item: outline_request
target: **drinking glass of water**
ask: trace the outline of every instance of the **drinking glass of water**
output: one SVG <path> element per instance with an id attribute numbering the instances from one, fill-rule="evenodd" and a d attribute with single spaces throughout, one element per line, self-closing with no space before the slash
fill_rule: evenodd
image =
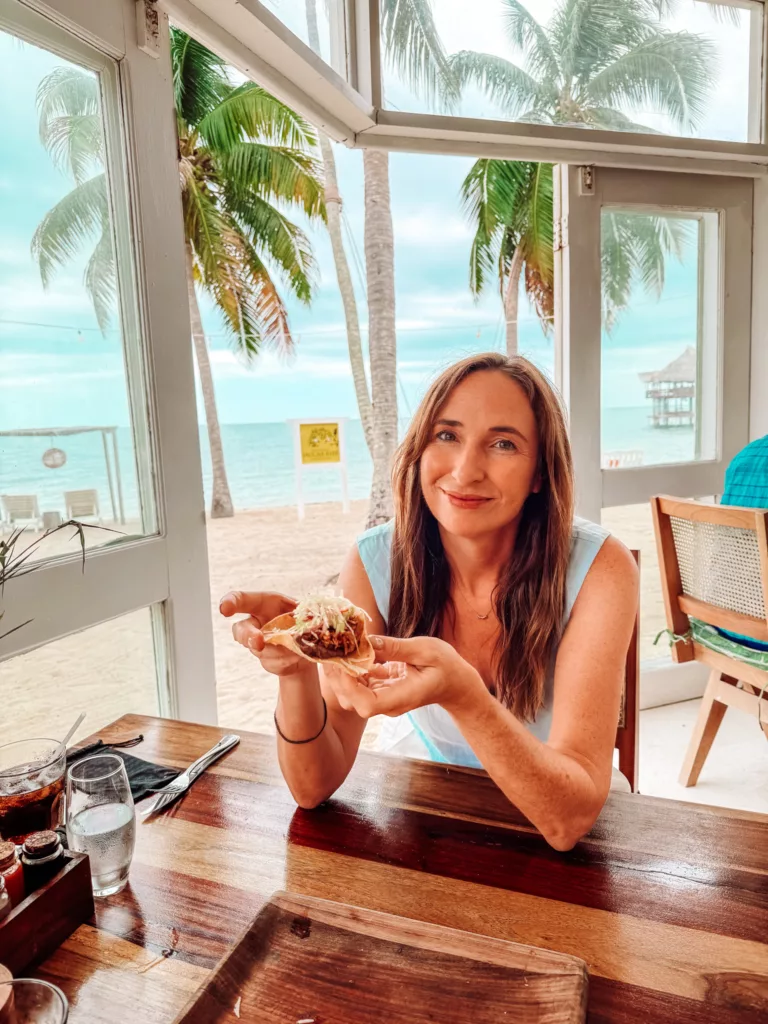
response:
<path id="1" fill-rule="evenodd" d="M 71 766 L 67 775 L 67 836 L 70 849 L 89 855 L 93 892 L 96 897 L 107 897 L 120 892 L 126 885 L 135 844 L 136 818 L 133 800 L 124 764 L 121 758 L 113 754 L 97 754 L 80 760 Z"/>

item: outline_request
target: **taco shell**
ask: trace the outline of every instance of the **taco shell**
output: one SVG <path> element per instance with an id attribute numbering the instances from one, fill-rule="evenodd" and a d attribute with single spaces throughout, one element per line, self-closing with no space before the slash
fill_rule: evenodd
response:
<path id="1" fill-rule="evenodd" d="M 306 660 L 321 665 L 334 665 L 354 676 L 364 676 L 375 662 L 375 652 L 365 631 L 354 655 L 343 657 L 331 657 L 321 658 L 313 657 L 303 651 L 296 641 L 294 633 L 296 621 L 293 613 L 288 613 L 277 617 L 264 625 L 262 632 L 267 644 L 285 647 Z"/>

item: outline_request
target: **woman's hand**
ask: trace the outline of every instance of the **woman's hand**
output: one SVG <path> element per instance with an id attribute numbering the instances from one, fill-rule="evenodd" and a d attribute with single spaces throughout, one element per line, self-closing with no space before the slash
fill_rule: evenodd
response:
<path id="1" fill-rule="evenodd" d="M 325 676 L 343 709 L 354 710 L 364 719 L 380 714 L 395 717 L 429 704 L 440 704 L 450 713 L 479 699 L 488 692 L 478 672 L 456 652 L 451 645 L 437 638 L 421 637 L 406 640 L 387 637 L 370 637 L 378 663 L 369 671 L 367 681 L 359 681 L 345 671 L 329 666 L 325 666 Z"/>
<path id="2" fill-rule="evenodd" d="M 268 672 L 281 677 L 302 675 L 314 670 L 314 665 L 286 648 L 267 644 L 261 630 L 263 626 L 277 616 L 293 611 L 297 604 L 295 600 L 282 594 L 269 592 L 235 592 L 227 593 L 220 603 L 220 613 L 227 618 L 241 613 L 249 617 L 233 623 L 232 632 L 235 640 L 257 657 Z"/>

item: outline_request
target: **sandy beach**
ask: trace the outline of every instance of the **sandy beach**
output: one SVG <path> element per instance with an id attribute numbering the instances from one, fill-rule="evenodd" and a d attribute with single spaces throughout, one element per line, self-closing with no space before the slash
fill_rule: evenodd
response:
<path id="1" fill-rule="evenodd" d="M 232 641 L 231 624 L 217 613 L 219 600 L 229 589 L 278 590 L 295 596 L 323 586 L 337 573 L 347 550 L 363 527 L 367 502 L 355 502 L 349 515 L 343 515 L 339 504 L 308 505 L 306 519 L 300 523 L 294 507 L 240 512 L 234 518 L 208 521 L 208 535 L 211 576 L 211 610 L 215 647 L 219 721 L 224 726 L 272 733 L 276 681 L 261 669 L 259 661 Z M 0 743 L 27 735 L 61 735 L 81 709 L 89 713 L 80 733 L 84 736 L 127 712 L 155 714 L 159 712 L 150 612 L 146 608 L 0 664 L 0 684 L 3 701 Z M 604 511 L 603 523 L 630 546 L 642 550 L 641 657 L 647 659 L 665 655 L 664 647 L 653 648 L 653 637 L 665 626 L 650 510 L 643 505 Z M 379 724 L 373 720 L 363 740 L 366 745 L 373 743 Z"/>

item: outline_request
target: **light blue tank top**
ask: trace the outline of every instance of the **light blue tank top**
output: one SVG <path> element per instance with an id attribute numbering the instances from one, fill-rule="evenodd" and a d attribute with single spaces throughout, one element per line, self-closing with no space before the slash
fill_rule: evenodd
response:
<path id="1" fill-rule="evenodd" d="M 430 705 L 394 719 L 386 718 L 378 742 L 379 749 L 401 755 L 478 768 L 482 766 L 449 714 L 439 705 Z M 391 549 L 395 522 L 391 521 L 366 532 L 358 538 L 358 550 L 371 585 L 378 608 L 384 620 L 388 620 L 391 583 Z M 580 589 L 593 562 L 609 533 L 602 527 L 582 519 L 574 519 L 571 550 L 566 583 L 566 600 L 563 629 L 567 624 Z M 545 684 L 544 701 L 534 722 L 526 723 L 528 729 L 542 741 L 546 741 L 550 732 L 554 691 L 554 657 Z"/>

